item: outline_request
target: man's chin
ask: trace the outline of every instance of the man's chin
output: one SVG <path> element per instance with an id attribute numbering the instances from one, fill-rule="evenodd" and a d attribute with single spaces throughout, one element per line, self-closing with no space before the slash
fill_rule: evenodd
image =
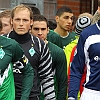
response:
<path id="1" fill-rule="evenodd" d="M 17 34 L 22 35 L 26 34 L 27 32 L 18 31 L 17 33 L 16 31 Z"/>

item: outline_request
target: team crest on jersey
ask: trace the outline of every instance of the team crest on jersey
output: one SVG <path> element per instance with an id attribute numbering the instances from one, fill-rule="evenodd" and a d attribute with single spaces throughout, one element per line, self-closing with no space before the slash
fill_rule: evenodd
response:
<path id="1" fill-rule="evenodd" d="M 1 48 L 0 49 L 0 59 L 4 59 L 3 58 L 5 54 L 4 50 Z"/>
<path id="2" fill-rule="evenodd" d="M 29 52 L 32 57 L 35 53 L 35 51 L 33 47 L 31 47 L 31 50 L 30 48 Z"/>

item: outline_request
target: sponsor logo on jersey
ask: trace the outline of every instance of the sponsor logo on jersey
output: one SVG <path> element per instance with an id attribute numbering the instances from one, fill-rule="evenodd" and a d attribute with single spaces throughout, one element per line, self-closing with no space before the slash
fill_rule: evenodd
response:
<path id="1" fill-rule="evenodd" d="M 21 69 L 15 68 L 13 68 L 13 72 L 16 73 L 23 73 L 19 70 Z"/>
<path id="2" fill-rule="evenodd" d="M 95 62 L 96 61 L 100 60 L 100 57 L 96 56 L 94 58 Z"/>

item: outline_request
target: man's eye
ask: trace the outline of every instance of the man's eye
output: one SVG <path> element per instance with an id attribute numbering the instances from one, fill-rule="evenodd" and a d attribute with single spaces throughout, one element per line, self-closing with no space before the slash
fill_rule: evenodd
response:
<path id="1" fill-rule="evenodd" d="M 7 24 L 3 24 L 3 27 L 9 26 Z"/>
<path id="2" fill-rule="evenodd" d="M 74 20 L 74 17 L 71 17 L 71 20 Z"/>
<path id="3" fill-rule="evenodd" d="M 40 29 L 38 28 L 34 28 L 35 31 L 36 29 L 36 31 Z"/>
<path id="4" fill-rule="evenodd" d="M 67 16 L 65 16 L 64 19 L 69 19 L 69 17 Z"/>
<path id="5" fill-rule="evenodd" d="M 47 29 L 45 28 L 40 29 L 43 31 Z"/>
<path id="6" fill-rule="evenodd" d="M 29 21 L 27 19 L 23 19 L 24 22 Z"/>
<path id="7" fill-rule="evenodd" d="M 20 19 L 15 19 L 15 21 L 20 21 Z"/>

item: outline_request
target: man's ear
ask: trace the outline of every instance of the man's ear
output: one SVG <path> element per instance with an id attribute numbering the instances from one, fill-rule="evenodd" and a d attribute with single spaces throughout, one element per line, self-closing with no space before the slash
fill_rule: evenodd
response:
<path id="1" fill-rule="evenodd" d="M 56 23 L 57 22 L 59 22 L 59 16 L 55 16 Z"/>
<path id="2" fill-rule="evenodd" d="M 31 22 L 31 27 L 33 24 L 33 20 L 31 20 L 30 24 Z"/>
<path id="3" fill-rule="evenodd" d="M 48 34 L 50 29 L 49 28 L 48 26 L 47 30 L 47 34 Z"/>
<path id="4" fill-rule="evenodd" d="M 10 20 L 11 26 L 13 22 L 13 21 L 12 17 Z"/>

